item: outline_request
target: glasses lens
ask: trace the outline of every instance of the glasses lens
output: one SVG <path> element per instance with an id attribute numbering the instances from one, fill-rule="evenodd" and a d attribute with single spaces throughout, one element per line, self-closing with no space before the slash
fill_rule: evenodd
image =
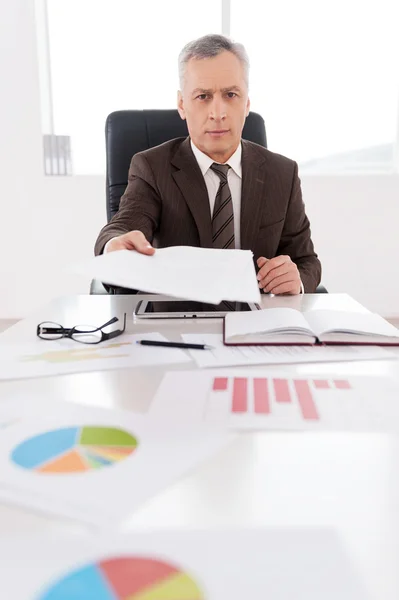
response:
<path id="1" fill-rule="evenodd" d="M 63 337 L 62 332 L 63 327 L 59 324 L 54 322 L 42 322 L 38 327 L 38 336 L 43 339 L 52 340 L 59 339 Z"/>
<path id="2" fill-rule="evenodd" d="M 102 333 L 100 329 L 96 331 L 93 326 L 85 325 L 79 325 L 75 327 L 71 332 L 71 336 L 73 340 L 83 343 L 90 344 L 95 344 L 101 341 L 102 337 Z"/>

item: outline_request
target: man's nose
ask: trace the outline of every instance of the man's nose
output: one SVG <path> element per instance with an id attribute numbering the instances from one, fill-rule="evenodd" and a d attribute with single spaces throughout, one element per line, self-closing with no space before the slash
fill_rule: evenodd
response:
<path id="1" fill-rule="evenodd" d="M 224 100 L 220 98 L 216 97 L 214 97 L 210 106 L 210 118 L 217 121 L 225 119 L 227 115 L 226 106 L 226 104 Z"/>

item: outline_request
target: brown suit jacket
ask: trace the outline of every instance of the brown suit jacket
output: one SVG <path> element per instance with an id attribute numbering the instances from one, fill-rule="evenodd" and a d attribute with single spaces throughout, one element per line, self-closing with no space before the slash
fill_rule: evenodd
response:
<path id="1" fill-rule="evenodd" d="M 148 240 L 160 247 L 183 245 L 212 247 L 212 230 L 209 200 L 205 181 L 191 149 L 190 138 L 178 138 L 137 154 L 132 158 L 127 187 L 120 203 L 119 211 L 101 231 L 95 244 L 95 254 L 101 254 L 108 239 L 133 230 L 141 230 Z M 256 144 L 242 140 L 241 244 L 241 248 L 253 250 L 255 262 L 260 255 L 269 258 L 284 254 L 289 256 L 298 266 L 305 291 L 310 293 L 315 291 L 321 276 L 321 266 L 313 247 L 309 223 L 303 204 L 297 165 L 294 161 L 272 152 Z"/>

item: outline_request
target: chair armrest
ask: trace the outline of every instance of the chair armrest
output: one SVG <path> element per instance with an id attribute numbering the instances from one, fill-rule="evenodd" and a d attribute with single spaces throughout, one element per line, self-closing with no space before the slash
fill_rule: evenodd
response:
<path id="1" fill-rule="evenodd" d="M 90 294 L 93 295 L 103 294 L 107 295 L 113 292 L 108 291 L 107 290 L 102 283 L 98 280 L 92 280 L 90 286 Z"/>
<path id="2" fill-rule="evenodd" d="M 316 293 L 328 293 L 327 289 L 321 284 L 320 283 L 316 290 Z"/>

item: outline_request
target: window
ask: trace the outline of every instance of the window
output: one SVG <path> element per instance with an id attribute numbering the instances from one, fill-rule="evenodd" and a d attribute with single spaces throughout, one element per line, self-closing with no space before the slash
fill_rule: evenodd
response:
<path id="1" fill-rule="evenodd" d="M 316 0 L 282 0 L 278 2 L 250 0 L 231 0 L 231 36 L 246 46 L 251 61 L 250 90 L 253 110 L 260 112 L 265 119 L 270 149 L 291 157 L 300 162 L 302 172 L 337 172 L 363 170 L 392 171 L 394 167 L 394 147 L 398 143 L 399 83 L 399 37 L 397 33 L 397 0 L 335 0 L 331 2 Z"/>
<path id="2" fill-rule="evenodd" d="M 246 46 L 251 63 L 250 94 L 253 109 L 265 118 L 269 149 L 298 160 L 302 173 L 393 172 L 399 165 L 399 37 L 397 33 L 396 0 L 336 0 L 332 2 L 316 0 L 202 0 L 200 4 L 178 0 L 37 0 L 38 9 L 38 42 L 42 85 L 43 125 L 46 172 L 60 174 L 103 174 L 105 170 L 104 127 L 106 116 L 116 109 L 175 108 L 178 85 L 177 55 L 185 43 L 207 33 L 225 33 Z"/>
<path id="3" fill-rule="evenodd" d="M 177 56 L 186 42 L 211 32 L 221 33 L 221 2 L 217 0 L 201 0 L 200 10 L 184 0 L 42 0 L 38 4 L 38 24 L 44 34 L 43 21 L 47 27 L 49 68 L 41 71 L 42 87 L 45 95 L 51 94 L 52 119 L 48 119 L 49 103 L 43 104 L 44 118 L 44 134 L 55 136 L 53 145 L 67 144 L 61 136 L 69 136 L 71 159 L 69 170 L 74 174 L 103 174 L 105 170 L 104 126 L 107 115 L 112 111 L 124 109 L 175 108 L 178 86 Z M 41 63 L 45 57 L 46 48 L 42 48 Z M 48 136 L 45 140 L 48 148 L 50 142 Z"/>

